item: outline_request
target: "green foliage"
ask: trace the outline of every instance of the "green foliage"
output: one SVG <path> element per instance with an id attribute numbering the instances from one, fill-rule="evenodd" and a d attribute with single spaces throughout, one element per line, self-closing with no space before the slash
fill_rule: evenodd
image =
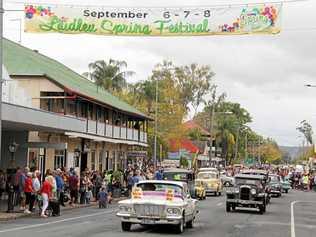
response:
<path id="1" fill-rule="evenodd" d="M 119 92 L 123 90 L 127 86 L 126 77 L 130 76 L 135 73 L 131 71 L 123 71 L 122 69 L 127 68 L 127 63 L 124 61 L 119 61 L 111 59 L 107 63 L 103 60 L 99 60 L 89 64 L 89 72 L 85 72 L 83 75 L 97 84 L 97 86 L 102 87 L 111 92 Z"/>
<path id="2" fill-rule="evenodd" d="M 189 163 L 187 159 L 185 157 L 181 157 L 180 160 L 180 167 L 184 168 L 188 168 L 189 167 Z"/>

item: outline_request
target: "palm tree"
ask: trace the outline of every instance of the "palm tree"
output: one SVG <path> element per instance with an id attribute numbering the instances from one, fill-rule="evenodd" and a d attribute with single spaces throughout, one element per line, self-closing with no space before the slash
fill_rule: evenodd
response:
<path id="1" fill-rule="evenodd" d="M 96 83 L 97 87 L 101 87 L 111 92 L 119 92 L 123 90 L 127 86 L 126 77 L 134 75 L 134 72 L 121 70 L 127 67 L 127 63 L 124 61 L 119 61 L 110 59 L 108 63 L 103 60 L 99 60 L 89 64 L 89 72 L 85 72 L 83 75 Z"/>

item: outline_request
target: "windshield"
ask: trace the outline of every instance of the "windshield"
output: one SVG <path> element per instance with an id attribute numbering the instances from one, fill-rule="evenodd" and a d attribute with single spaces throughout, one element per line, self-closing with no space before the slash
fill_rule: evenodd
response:
<path id="1" fill-rule="evenodd" d="M 192 179 L 189 174 L 185 173 L 173 172 L 165 172 L 164 175 L 164 179 L 167 180 L 176 180 L 185 181 L 190 180 Z"/>
<path id="2" fill-rule="evenodd" d="M 142 184 L 138 184 L 137 187 L 142 189 L 143 192 L 150 191 L 161 192 L 165 192 L 168 190 L 173 190 L 175 194 L 177 194 L 181 195 L 183 192 L 183 188 L 177 185 L 171 184 L 153 183 L 140 183 Z"/>
<path id="3" fill-rule="evenodd" d="M 235 184 L 238 185 L 250 185 L 262 187 L 262 185 L 261 180 L 251 179 L 246 179 L 236 178 L 235 180 Z"/>
<path id="4" fill-rule="evenodd" d="M 217 174 L 216 173 L 212 173 L 206 172 L 208 173 L 199 173 L 197 176 L 198 179 L 215 179 L 217 178 Z"/>

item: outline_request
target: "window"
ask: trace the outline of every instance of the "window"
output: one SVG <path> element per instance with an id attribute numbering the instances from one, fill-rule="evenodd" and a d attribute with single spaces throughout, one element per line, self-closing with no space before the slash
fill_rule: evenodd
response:
<path id="1" fill-rule="evenodd" d="M 67 103 L 67 109 L 66 111 L 68 115 L 71 115 L 76 116 L 76 104 L 75 100 L 68 100 Z"/>
<path id="2" fill-rule="evenodd" d="M 91 170 L 94 171 L 96 167 L 95 166 L 96 159 L 95 155 L 95 151 L 92 151 L 91 154 Z"/>
<path id="3" fill-rule="evenodd" d="M 56 169 L 64 167 L 66 162 L 65 161 L 65 151 L 63 150 L 55 150 L 54 161 L 54 169 Z"/>

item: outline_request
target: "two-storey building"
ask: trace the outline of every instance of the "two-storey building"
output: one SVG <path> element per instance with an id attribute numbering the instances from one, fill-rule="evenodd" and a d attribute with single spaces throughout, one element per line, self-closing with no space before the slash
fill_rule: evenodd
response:
<path id="1" fill-rule="evenodd" d="M 26 165 L 32 168 L 39 168 L 43 170 L 49 168 L 54 169 L 62 167 L 76 167 L 82 171 L 86 169 L 99 170 L 114 170 L 125 167 L 128 161 L 127 152 L 135 150 L 146 150 L 148 122 L 150 118 L 130 105 L 120 100 L 102 88 L 98 88 L 94 83 L 57 61 L 28 48 L 22 46 L 11 41 L 4 39 L 4 64 L 10 76 L 19 87 L 24 89 L 31 99 L 31 108 L 3 102 L 3 123 L 2 160 L 0 164 L 3 168 Z M 17 144 L 17 150 L 14 155 L 7 149 L 12 144 Z"/>

